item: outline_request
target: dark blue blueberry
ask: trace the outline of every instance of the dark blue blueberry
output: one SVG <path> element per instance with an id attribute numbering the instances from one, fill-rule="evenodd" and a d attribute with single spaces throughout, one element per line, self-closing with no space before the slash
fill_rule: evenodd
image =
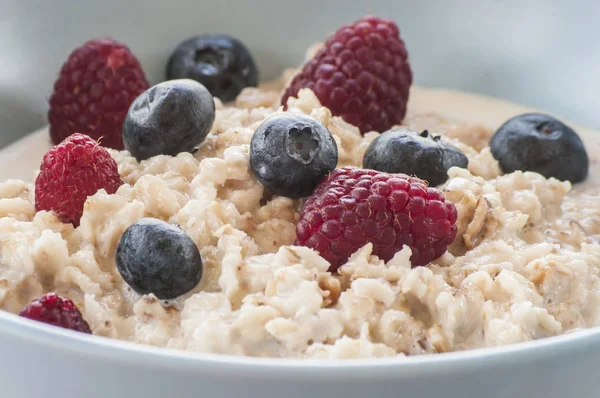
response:
<path id="1" fill-rule="evenodd" d="M 148 294 L 152 293 L 161 300 L 173 299 L 190 291 L 201 281 L 203 266 L 201 257 L 198 248 L 189 236 L 178 227 L 157 219 L 149 218 L 144 218 L 133 224 L 124 232 L 118 245 L 115 258 L 118 271 L 129 286 L 139 294 Z"/>
<path id="2" fill-rule="evenodd" d="M 234 100 L 244 87 L 255 87 L 258 82 L 258 70 L 251 53 L 239 40 L 226 35 L 204 35 L 190 38 L 180 44 L 172 54 L 168 62 L 166 74 L 168 79 L 189 78 L 202 83 L 213 95 L 225 102 Z"/>
<path id="3" fill-rule="evenodd" d="M 517 170 L 537 172 L 547 178 L 553 177 L 563 181 L 567 180 L 573 183 L 582 181 L 587 177 L 589 164 L 588 156 L 583 143 L 575 131 L 560 121 L 550 116 L 542 114 L 529 113 L 517 116 L 504 123 L 496 132 L 492 138 L 490 144 L 491 153 L 498 161 L 504 173 L 510 173 Z"/>
<path id="4" fill-rule="evenodd" d="M 215 106 L 213 98 L 206 88 L 193 80 L 185 79 L 164 82 L 156 85 L 141 94 L 134 100 L 129 109 L 123 127 L 123 141 L 126 149 L 139 161 L 158 155 L 169 155 L 174 156 L 183 152 L 193 152 L 209 133 L 215 118 Z"/>
<path id="5" fill-rule="evenodd" d="M 336 168 L 338 157 L 338 152 L 336 143 L 329 130 L 321 123 L 312 117 L 300 114 L 290 113 L 280 113 L 265 120 L 254 133 L 250 146 L 250 164 L 256 178 L 267 188 L 275 194 L 291 198 L 299 198 L 309 196 L 313 191 L 320 179 Z"/>
<path id="6" fill-rule="evenodd" d="M 467 168 L 468 160 L 464 153 L 454 146 L 442 142 L 440 136 L 433 136 L 426 130 L 421 133 L 407 129 L 401 128 L 387 131 L 383 133 L 372 142 L 366 151 L 363 160 L 363 167 L 389 173 L 402 173 L 425 180 L 432 186 L 437 186 L 447 181 L 448 177 L 447 171 L 452 167 Z"/>

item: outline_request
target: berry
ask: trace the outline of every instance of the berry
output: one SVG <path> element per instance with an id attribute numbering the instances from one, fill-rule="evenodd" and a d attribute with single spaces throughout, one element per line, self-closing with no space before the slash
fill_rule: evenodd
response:
<path id="1" fill-rule="evenodd" d="M 297 96 L 300 89 L 309 88 L 314 92 L 324 106 L 330 109 L 333 114 L 342 117 L 345 121 L 358 127 L 363 134 L 372 131 L 382 132 L 401 122 L 405 116 L 412 76 L 404 43 L 399 34 L 399 29 L 394 22 L 370 16 L 363 18 L 351 25 L 340 28 L 333 36 L 329 38 L 322 49 L 310 60 L 304 66 L 284 93 L 281 103 L 286 106 L 288 98 Z"/>
<path id="2" fill-rule="evenodd" d="M 138 96 L 130 106 L 123 128 L 123 139 L 126 149 L 139 161 L 158 155 L 169 155 L 174 156 L 182 152 L 193 152 L 209 133 L 215 118 L 215 104 L 212 96 L 204 86 L 190 79 L 178 79 L 157 84 Z"/>
<path id="3" fill-rule="evenodd" d="M 195 80 L 202 84 L 216 97 L 225 102 L 234 100 L 244 87 L 255 87 L 258 82 L 258 69 L 250 52 L 238 39 L 225 35 L 204 35 L 187 39 L 178 46 L 172 54 L 168 62 L 166 74 L 168 80 L 186 78 Z"/>
<path id="4" fill-rule="evenodd" d="M 429 188 L 424 181 L 401 174 L 391 174 L 370 170 L 348 167 L 337 169 L 321 182 L 303 205 L 297 227 L 297 237 L 296 244 L 314 249 L 331 264 L 330 271 L 335 272 L 357 250 L 369 242 L 373 244 L 373 253 L 383 260 L 388 261 L 407 244 L 412 250 L 411 262 L 413 266 L 425 265 L 443 254 L 454 240 L 457 230 L 456 222 L 457 212 L 454 204 L 446 200 L 441 192 L 434 188 Z"/>
<path id="5" fill-rule="evenodd" d="M 140 294 L 153 294 L 161 300 L 173 299 L 190 291 L 200 282 L 202 276 L 203 264 L 198 248 L 189 236 L 178 227 L 157 219 L 145 218 L 131 225 L 124 233 L 119 242 L 116 253 L 116 264 L 119 272 L 127 284 L 135 291 Z"/>
<path id="6" fill-rule="evenodd" d="M 589 161 L 587 153 L 583 143 L 575 131 L 560 121 L 550 116 L 542 114 L 529 113 L 517 116 L 504 123 L 495 133 L 490 142 L 491 153 L 498 160 L 503 172 L 509 173 L 519 170 L 536 172 L 547 178 L 553 177 L 563 181 L 567 180 L 573 183 L 585 180 L 588 174 Z"/>
<path id="7" fill-rule="evenodd" d="M 267 188 L 275 194 L 292 198 L 300 198 L 310 195 L 322 177 L 335 169 L 338 159 L 338 152 L 336 143 L 330 131 L 321 123 L 312 117 L 300 114 L 286 113 L 280 113 L 268 118 L 257 128 L 251 140 L 249 157 L 252 170 L 257 179 Z"/>
<path id="8" fill-rule="evenodd" d="M 24 310 L 19 313 L 20 316 L 33 320 L 60 327 L 84 333 L 91 334 L 90 328 L 88 324 L 83 318 L 82 314 L 73 302 L 69 299 L 53 293 L 48 294 L 36 299 L 26 306 Z"/>
<path id="9" fill-rule="evenodd" d="M 73 134 L 60 144 L 52 148 L 45 154 L 35 184 L 35 206 L 37 211 L 53 211 L 63 223 L 72 223 L 75 227 L 79 226 L 85 203 L 88 197 L 103 189 L 109 194 L 114 194 L 123 183 L 120 177 L 117 164 L 107 151 L 94 140 L 84 134 Z"/>
<path id="10" fill-rule="evenodd" d="M 48 114 L 50 135 L 54 144 L 58 144 L 74 133 L 83 133 L 101 142 L 103 146 L 121 150 L 123 146 L 121 135 L 122 127 L 128 107 L 138 95 L 149 87 L 140 63 L 125 45 L 109 39 L 96 39 L 87 42 L 73 51 L 63 65 L 49 101 L 50 105 Z"/>
<path id="11" fill-rule="evenodd" d="M 440 185 L 448 179 L 447 171 L 452 167 L 466 168 L 468 164 L 468 159 L 459 149 L 451 145 L 443 143 L 440 136 L 433 136 L 426 130 L 421 133 L 402 128 L 387 131 L 375 139 L 366 150 L 363 160 L 363 167 L 390 173 L 402 173 L 415 176 L 427 181 L 432 186 Z"/>

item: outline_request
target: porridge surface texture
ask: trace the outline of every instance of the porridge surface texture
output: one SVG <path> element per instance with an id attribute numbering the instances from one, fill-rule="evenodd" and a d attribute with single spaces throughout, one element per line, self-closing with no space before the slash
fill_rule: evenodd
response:
<path id="1" fill-rule="evenodd" d="M 359 249 L 335 275 L 328 272 L 329 263 L 309 248 L 293 246 L 300 200 L 265 195 L 264 187 L 253 177 L 248 160 L 249 144 L 254 131 L 264 119 L 278 111 L 283 86 L 295 73 L 290 69 L 279 81 L 244 90 L 234 103 L 225 105 L 216 99 L 216 118 L 211 132 L 197 153 L 153 157 L 138 163 L 127 151 L 110 150 L 125 184 L 112 196 L 101 191 L 87 200 L 79 229 L 60 222 L 51 212 L 35 212 L 32 178 L 41 158 L 31 155 L 20 157 L 16 146 L 2 161 L 13 169 L 33 170 L 25 180 L 6 180 L 0 187 L 0 308 L 17 314 L 33 298 L 54 290 L 77 303 L 94 334 L 146 344 L 202 352 L 267 357 L 363 358 L 436 353 L 493 346 L 538 339 L 600 324 L 600 186 L 597 182 L 599 147 L 593 133 L 580 131 L 591 158 L 591 174 L 586 183 L 574 185 L 529 172 L 502 173 L 487 144 L 497 126 L 521 109 L 498 101 L 452 92 L 413 88 L 404 127 L 432 132 L 464 152 L 469 160 L 468 169 L 450 168 L 448 181 L 439 187 L 458 210 L 458 235 L 448 252 L 427 266 L 411 268 L 409 248 L 400 251 L 387 264 L 373 255 L 370 243 Z M 132 291 L 117 272 L 114 259 L 117 243 L 127 227 L 143 217 L 154 217 L 180 226 L 198 246 L 205 266 L 202 281 L 194 290 L 166 305 L 152 296 L 141 296 Z M 339 166 L 361 166 L 364 152 L 378 133 L 360 134 L 357 128 L 332 115 L 308 89 L 288 101 L 288 111 L 312 115 L 332 132 L 339 150 Z M 35 140 L 31 154 L 49 149 L 45 131 L 27 140 Z"/>

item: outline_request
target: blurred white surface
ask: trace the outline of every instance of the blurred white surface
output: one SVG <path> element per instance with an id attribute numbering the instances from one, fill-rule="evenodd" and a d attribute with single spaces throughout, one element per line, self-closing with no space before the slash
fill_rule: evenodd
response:
<path id="1" fill-rule="evenodd" d="M 303 1 L 247 0 L 101 0 L 0 0 L 0 146 L 44 124 L 47 102 L 57 71 L 72 49 L 92 37 L 109 36 L 127 43 L 140 59 L 151 81 L 157 82 L 163 79 L 165 62 L 172 49 L 183 39 L 191 35 L 208 32 L 225 32 L 241 38 L 251 49 L 258 61 L 263 78 L 275 77 L 284 67 L 297 65 L 302 62 L 305 49 L 314 42 L 321 40 L 342 24 L 350 22 L 369 12 L 396 20 L 407 43 L 417 84 L 458 89 L 500 97 L 545 110 L 593 127 L 600 127 L 596 96 L 600 89 L 600 49 L 598 16 L 600 12 L 600 3 L 587 0 L 461 0 L 389 1 L 307 0 Z"/>

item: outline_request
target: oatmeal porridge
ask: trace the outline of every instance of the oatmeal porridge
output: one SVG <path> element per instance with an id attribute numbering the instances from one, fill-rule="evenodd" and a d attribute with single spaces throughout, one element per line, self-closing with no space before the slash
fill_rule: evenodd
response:
<path id="1" fill-rule="evenodd" d="M 129 151 L 108 149 L 123 182 L 113 194 L 101 190 L 86 200 L 78 227 L 61 221 L 53 211 L 37 211 L 34 180 L 42 155 L 51 148 L 46 129 L 26 139 L 27 152 L 20 156 L 18 143 L 3 154 L 12 168 L 32 171 L 21 180 L 7 179 L 0 187 L 0 308 L 17 314 L 34 299 L 52 291 L 75 302 L 94 335 L 190 351 L 265 357 L 330 358 L 360 358 L 428 354 L 502 345 L 544 338 L 600 324 L 600 185 L 597 180 L 600 149 L 595 133 L 578 127 L 590 158 L 590 171 L 585 182 L 570 183 L 525 170 L 505 173 L 489 147 L 493 134 L 507 118 L 524 113 L 522 108 L 498 101 L 449 91 L 411 87 L 407 113 L 401 124 L 412 131 L 428 131 L 467 156 L 468 167 L 450 167 L 447 180 L 437 187 L 456 209 L 456 235 L 446 252 L 424 266 L 411 266 L 411 249 L 408 244 L 385 261 L 376 255 L 373 242 L 366 242 L 336 269 L 316 249 L 295 244 L 303 199 L 271 194 L 254 174 L 249 162 L 251 141 L 260 124 L 277 113 L 309 115 L 328 129 L 337 145 L 337 169 L 347 166 L 362 167 L 364 154 L 380 134 L 371 130 L 366 133 L 322 105 L 314 91 L 305 87 L 288 100 L 285 112 L 280 105 L 282 94 L 299 71 L 289 69 L 278 81 L 244 89 L 233 102 L 225 103 L 216 98 L 214 123 L 199 149 L 174 155 L 157 155 L 138 161 Z M 191 290 L 166 301 L 131 288 L 117 268 L 115 257 L 122 235 L 133 224 L 144 218 L 154 218 L 179 226 L 196 245 L 202 260 L 202 279 Z"/>

